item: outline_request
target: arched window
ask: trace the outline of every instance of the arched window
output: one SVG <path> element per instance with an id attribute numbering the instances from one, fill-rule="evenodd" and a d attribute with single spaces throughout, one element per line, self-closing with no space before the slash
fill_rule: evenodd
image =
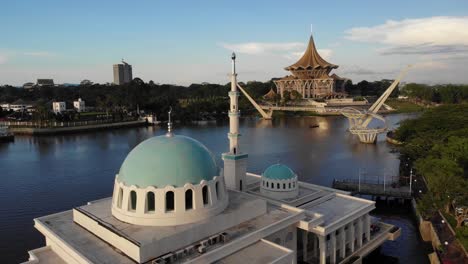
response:
<path id="1" fill-rule="evenodd" d="M 130 209 L 132 210 L 136 210 L 137 204 L 137 196 L 135 191 L 131 191 L 130 194 Z"/>
<path id="2" fill-rule="evenodd" d="M 286 189 L 286 185 L 287 184 L 283 183 L 283 189 Z"/>
<path id="3" fill-rule="evenodd" d="M 193 191 L 190 189 L 189 189 L 185 191 L 185 209 L 188 210 L 193 209 Z"/>
<path id="4" fill-rule="evenodd" d="M 146 200 L 147 198 L 147 211 L 150 212 L 154 212 L 155 210 L 155 196 L 153 192 L 148 192 L 147 195 Z"/>
<path id="5" fill-rule="evenodd" d="M 291 188 L 291 183 L 289 183 L 289 188 Z"/>
<path id="6" fill-rule="evenodd" d="M 203 186 L 202 191 L 203 204 L 206 205 L 209 203 L 208 198 L 208 186 L 204 185 L 206 186 Z"/>
<path id="7" fill-rule="evenodd" d="M 219 184 L 218 180 L 215 184 L 216 199 L 219 200 L 219 195 L 220 197 L 219 192 Z"/>
<path id="8" fill-rule="evenodd" d="M 174 211 L 174 192 L 172 191 L 167 191 L 165 197 L 166 201 L 166 210 L 167 212 L 172 211 Z"/>
<path id="9" fill-rule="evenodd" d="M 269 189 L 269 182 L 266 182 L 266 185 Z"/>
<path id="10" fill-rule="evenodd" d="M 118 208 L 121 208 L 122 207 L 123 193 L 123 189 L 121 188 L 120 187 L 118 193 L 117 204 Z"/>
<path id="11" fill-rule="evenodd" d="M 280 189 L 280 185 L 281 184 L 277 183 L 277 189 Z"/>

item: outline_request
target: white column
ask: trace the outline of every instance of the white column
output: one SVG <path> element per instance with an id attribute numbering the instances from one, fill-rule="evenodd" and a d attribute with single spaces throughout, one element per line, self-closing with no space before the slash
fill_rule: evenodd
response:
<path id="1" fill-rule="evenodd" d="M 340 246 L 340 256 L 341 258 L 345 258 L 346 254 L 346 231 L 343 226 L 340 230 L 340 238 L 341 242 Z"/>
<path id="2" fill-rule="evenodd" d="M 336 231 L 332 231 L 334 232 L 330 233 L 330 263 L 336 263 Z"/>
<path id="3" fill-rule="evenodd" d="M 308 232 L 303 230 L 301 230 L 302 234 L 303 250 L 303 261 L 306 262 L 307 262 L 308 256 Z"/>
<path id="4" fill-rule="evenodd" d="M 351 222 L 348 227 L 350 244 L 349 245 L 351 253 L 355 252 L 354 251 L 354 245 L 355 235 L 353 222 Z"/>
<path id="5" fill-rule="evenodd" d="M 319 248 L 320 252 L 319 263 L 322 264 L 326 264 L 326 244 L 325 237 L 323 236 L 318 236 L 319 240 Z"/>
<path id="6" fill-rule="evenodd" d="M 357 248 L 361 248 L 363 243 L 363 221 L 362 217 L 359 217 L 357 220 Z"/>
<path id="7" fill-rule="evenodd" d="M 366 236 L 366 240 L 368 243 L 371 239 L 370 232 L 370 218 L 369 214 L 366 214 L 365 217 L 365 222 L 364 222 L 365 224 L 364 228 Z"/>
<path id="8" fill-rule="evenodd" d="M 238 98 L 239 94 L 237 90 L 237 81 L 236 77 L 237 77 L 235 66 L 235 55 L 233 52 L 232 57 L 232 62 L 231 85 L 231 89 L 229 93 L 230 101 L 230 110 L 229 112 L 230 128 L 228 136 L 230 143 L 230 153 L 235 154 L 239 153 L 238 139 L 239 137 L 239 117 L 240 113 L 238 109 Z"/>

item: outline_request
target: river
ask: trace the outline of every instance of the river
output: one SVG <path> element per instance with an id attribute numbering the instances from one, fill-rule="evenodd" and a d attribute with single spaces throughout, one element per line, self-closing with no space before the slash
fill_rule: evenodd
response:
<path id="1" fill-rule="evenodd" d="M 165 133 L 165 128 L 153 127 L 143 127 L 54 136 L 28 137 L 17 136 L 14 143 L 0 144 L 0 202 L 0 259 L 2 263 L 15 263 L 27 260 L 27 251 L 44 245 L 43 236 L 33 228 L 33 218 L 69 209 L 95 199 L 111 196 L 114 178 L 129 151 L 139 143 L 147 138 Z M 368 177 L 382 177 L 384 170 L 387 175 L 397 175 L 399 163 L 398 156 L 385 141 L 384 135 L 379 136 L 377 144 L 368 145 L 359 143 L 358 139 L 346 132 L 348 121 L 341 117 L 284 117 L 270 121 L 247 118 L 241 120 L 241 130 L 240 149 L 249 153 L 248 172 L 260 173 L 268 166 L 279 161 L 291 167 L 298 174 L 301 181 L 330 186 L 334 179 L 357 178 L 360 169 L 367 171 Z M 386 242 L 382 249 L 382 254 L 399 257 L 401 263 L 427 263 L 427 257 L 413 221 L 408 212 L 384 213 L 377 212 L 376 215 L 402 228 L 404 234 L 395 242 Z M 204 143 L 216 156 L 221 166 L 220 154 L 228 149 L 227 122 L 192 126 L 175 125 L 175 133 L 192 137 Z M 413 116 L 405 114 L 387 115 L 388 124 L 393 127 L 401 120 Z M 308 126 L 319 124 L 317 129 Z"/>

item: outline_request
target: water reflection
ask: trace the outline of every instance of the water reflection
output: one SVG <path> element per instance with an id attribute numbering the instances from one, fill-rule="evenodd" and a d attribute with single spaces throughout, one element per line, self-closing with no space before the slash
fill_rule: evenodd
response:
<path id="1" fill-rule="evenodd" d="M 32 137 L 18 136 L 13 144 L 0 144 L 0 164 L 2 180 L 0 187 L 0 199 L 2 203 L 0 210 L 0 255 L 3 263 L 16 263 L 27 259 L 27 250 L 43 245 L 42 237 L 33 227 L 32 218 L 72 208 L 90 201 L 111 195 L 114 178 L 128 152 L 142 141 L 155 135 L 163 135 L 166 131 L 165 127 L 148 127 L 51 136 Z M 384 141 L 384 137 L 380 136 L 376 145 L 367 145 L 359 143 L 358 139 L 346 132 L 348 125 L 347 119 L 339 117 L 302 117 L 273 119 L 269 121 L 250 118 L 241 120 L 241 151 L 249 152 L 248 171 L 261 173 L 265 168 L 279 160 L 294 169 L 299 176 L 300 180 L 329 186 L 334 179 L 357 177 L 359 168 L 366 167 L 370 175 L 377 175 L 382 168 L 393 169 L 398 167 L 397 155 L 391 153 L 391 149 Z M 196 138 L 208 147 L 215 155 L 221 166 L 221 154 L 228 149 L 227 122 L 219 122 L 200 126 L 175 126 L 175 133 Z M 405 115 L 395 115 L 388 118 L 392 124 L 409 116 Z M 314 124 L 318 124 L 319 128 L 310 128 Z"/>

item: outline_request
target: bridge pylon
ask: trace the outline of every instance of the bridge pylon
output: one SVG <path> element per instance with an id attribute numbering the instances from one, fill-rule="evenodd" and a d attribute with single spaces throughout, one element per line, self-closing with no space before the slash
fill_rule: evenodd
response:
<path id="1" fill-rule="evenodd" d="M 363 111 L 350 107 L 343 108 L 340 112 L 343 115 L 348 118 L 350 127 L 349 126 L 349 130 L 352 134 L 357 135 L 362 143 L 375 143 L 377 138 L 377 134 L 384 133 L 387 129 L 387 127 L 385 118 L 377 114 L 377 113 L 384 104 L 387 99 L 393 91 L 397 86 L 400 81 L 406 74 L 411 65 L 407 65 L 409 66 L 403 69 L 398 77 L 394 81 L 386 90 L 369 109 Z M 380 128 L 369 128 L 368 125 L 374 118 L 383 122 L 384 126 Z"/>
<path id="2" fill-rule="evenodd" d="M 272 119 L 273 110 L 271 109 L 267 111 L 263 110 L 255 101 L 238 83 L 237 85 L 238 87 L 241 91 L 252 104 L 261 115 L 263 119 L 270 120 Z"/>

